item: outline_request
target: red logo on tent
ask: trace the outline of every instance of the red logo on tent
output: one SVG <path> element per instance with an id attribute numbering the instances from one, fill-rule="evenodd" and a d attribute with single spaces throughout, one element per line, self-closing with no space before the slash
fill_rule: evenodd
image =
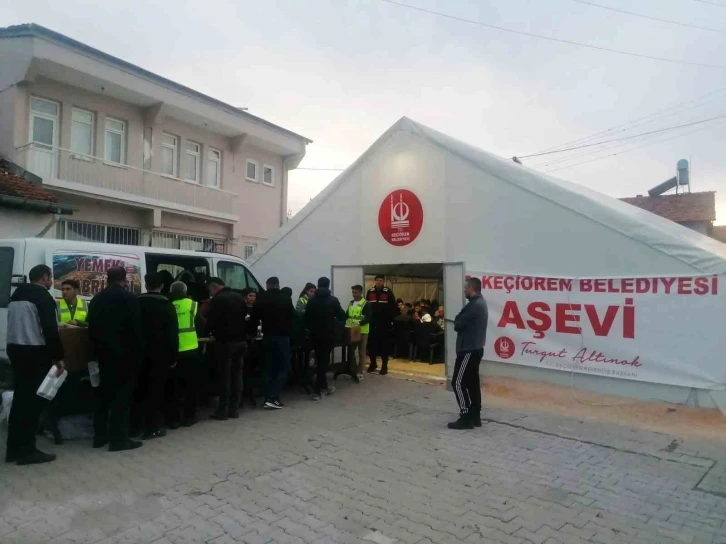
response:
<path id="1" fill-rule="evenodd" d="M 423 207 L 417 196 L 411 191 L 404 189 L 399 189 L 386 196 L 379 210 L 378 220 L 380 232 L 386 241 L 395 246 L 405 246 L 411 243 L 418 237 L 423 225 Z"/>
<path id="2" fill-rule="evenodd" d="M 515 345 L 513 341 L 506 337 L 500 337 L 495 341 L 494 348 L 497 355 L 500 359 L 507 359 L 511 358 L 514 354 Z"/>

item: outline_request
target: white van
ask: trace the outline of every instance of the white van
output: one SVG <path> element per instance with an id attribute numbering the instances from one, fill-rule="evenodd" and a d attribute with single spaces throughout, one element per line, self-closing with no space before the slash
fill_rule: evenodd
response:
<path id="1" fill-rule="evenodd" d="M 251 288 L 261 292 L 261 286 L 242 259 L 234 256 L 215 253 L 136 246 L 118 245 L 37 238 L 20 239 L 0 239 L 0 360 L 6 360 L 7 307 L 14 287 L 21 283 L 27 282 L 30 269 L 39 264 L 46 264 L 53 270 L 54 285 L 50 292 L 56 299 L 61 297 L 61 282 L 66 279 L 79 280 L 82 298 L 89 300 L 105 287 L 106 270 L 116 265 L 126 268 L 130 291 L 138 295 L 145 290 L 143 278 L 146 273 L 156 271 L 168 274 L 171 279 L 185 281 L 189 287 L 189 295 L 196 299 L 204 289 L 202 283 L 209 277 L 221 277 L 226 285 L 236 289 Z"/>

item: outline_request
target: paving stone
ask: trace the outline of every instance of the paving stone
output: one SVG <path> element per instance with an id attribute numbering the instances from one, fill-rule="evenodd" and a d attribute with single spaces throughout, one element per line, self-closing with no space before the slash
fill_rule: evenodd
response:
<path id="1" fill-rule="evenodd" d="M 69 441 L 57 450 L 62 464 L 32 467 L 4 466 L 0 471 L 0 543 L 106 544 L 275 543 L 389 544 L 469 543 L 540 544 L 567 543 L 627 544 L 726 543 L 726 453 L 720 442 L 702 442 L 557 415 L 486 409 L 484 428 L 455 433 L 444 426 L 456 410 L 452 396 L 438 387 L 373 376 L 362 385 L 341 381 L 339 394 L 317 404 L 293 395 L 286 397 L 286 410 L 272 414 L 259 410 L 245 410 L 245 418 L 223 425 L 208 421 L 148 443 L 142 449 L 113 456 L 90 449 L 85 442 Z M 675 439 L 679 445 L 675 452 L 664 451 Z M 53 451 L 53 446 L 40 439 L 41 448 Z"/>

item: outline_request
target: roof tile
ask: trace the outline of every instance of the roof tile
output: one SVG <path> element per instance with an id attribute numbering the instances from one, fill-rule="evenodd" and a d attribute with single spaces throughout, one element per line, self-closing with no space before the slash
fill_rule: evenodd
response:
<path id="1" fill-rule="evenodd" d="M 715 202 L 715 192 L 698 192 L 694 193 L 688 193 L 654 196 L 641 196 L 619 199 L 625 202 L 675 222 L 696 221 L 712 221 L 716 219 Z"/>
<path id="2" fill-rule="evenodd" d="M 0 161 L 0 195 L 10 196 L 30 200 L 56 203 L 57 199 L 54 195 L 41 186 L 32 184 L 24 178 L 8 171 L 5 164 Z"/>

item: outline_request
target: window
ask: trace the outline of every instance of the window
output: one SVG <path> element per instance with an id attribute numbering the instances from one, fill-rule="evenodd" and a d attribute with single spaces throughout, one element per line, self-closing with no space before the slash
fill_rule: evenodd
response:
<path id="1" fill-rule="evenodd" d="M 246 165 L 246 179 L 249 181 L 256 182 L 258 181 L 257 176 L 258 162 L 248 159 Z"/>
<path id="2" fill-rule="evenodd" d="M 93 113 L 81 109 L 73 108 L 72 113 L 71 140 L 71 150 L 82 155 L 91 156 L 93 152 L 93 129 L 94 117 Z"/>
<path id="3" fill-rule="evenodd" d="M 193 142 L 186 142 L 185 149 L 185 179 L 189 181 L 199 182 L 199 171 L 200 149 L 200 145 Z"/>
<path id="4" fill-rule="evenodd" d="M 205 179 L 205 185 L 212 187 L 220 187 L 221 169 L 221 152 L 212 148 L 208 148 L 206 157 L 207 159 L 207 167 Z"/>
<path id="5" fill-rule="evenodd" d="M 177 155 L 178 151 L 177 146 L 178 139 L 174 136 L 164 133 L 162 137 L 161 164 L 161 173 L 169 176 L 176 177 L 177 175 Z"/>
<path id="6" fill-rule="evenodd" d="M 126 126 L 125 122 L 111 118 L 106 118 L 105 127 L 105 153 L 104 157 L 106 161 L 122 165 L 125 161 L 125 132 Z"/>
<path id="7" fill-rule="evenodd" d="M 257 249 L 257 244 L 245 244 L 244 247 L 244 259 L 247 260 Z"/>
<path id="8" fill-rule="evenodd" d="M 33 97 L 31 101 L 31 110 L 34 112 L 43 114 L 55 117 L 57 117 L 59 112 L 59 104 L 51 101 Z"/>
<path id="9" fill-rule="evenodd" d="M 151 239 L 151 246 L 156 247 L 172 249 L 180 249 L 224 253 L 226 248 L 226 241 L 221 239 L 217 239 L 158 231 L 153 231 Z"/>
<path id="10" fill-rule="evenodd" d="M 139 245 L 140 241 L 140 230 L 134 228 L 66 220 L 60 220 L 57 225 L 56 230 L 56 238 L 64 240 L 96 242 L 125 245 Z"/>
<path id="11" fill-rule="evenodd" d="M 0 247 L 0 308 L 7 308 L 9 303 L 11 286 L 14 257 L 14 249 L 10 247 Z"/>
<path id="12" fill-rule="evenodd" d="M 262 181 L 264 185 L 274 186 L 274 167 L 267 165 L 263 165 L 263 177 Z"/>
<path id="13" fill-rule="evenodd" d="M 36 144 L 36 148 L 49 151 L 57 145 L 57 130 L 58 118 L 60 107 L 58 103 L 37 98 L 31 98 L 31 141 Z"/>
<path id="14" fill-rule="evenodd" d="M 227 261 L 221 261 L 217 263 L 217 271 L 218 275 L 225 283 L 225 285 L 235 289 L 243 289 L 248 287 L 258 292 L 262 291 L 261 286 L 249 270 L 239 263 Z"/>

